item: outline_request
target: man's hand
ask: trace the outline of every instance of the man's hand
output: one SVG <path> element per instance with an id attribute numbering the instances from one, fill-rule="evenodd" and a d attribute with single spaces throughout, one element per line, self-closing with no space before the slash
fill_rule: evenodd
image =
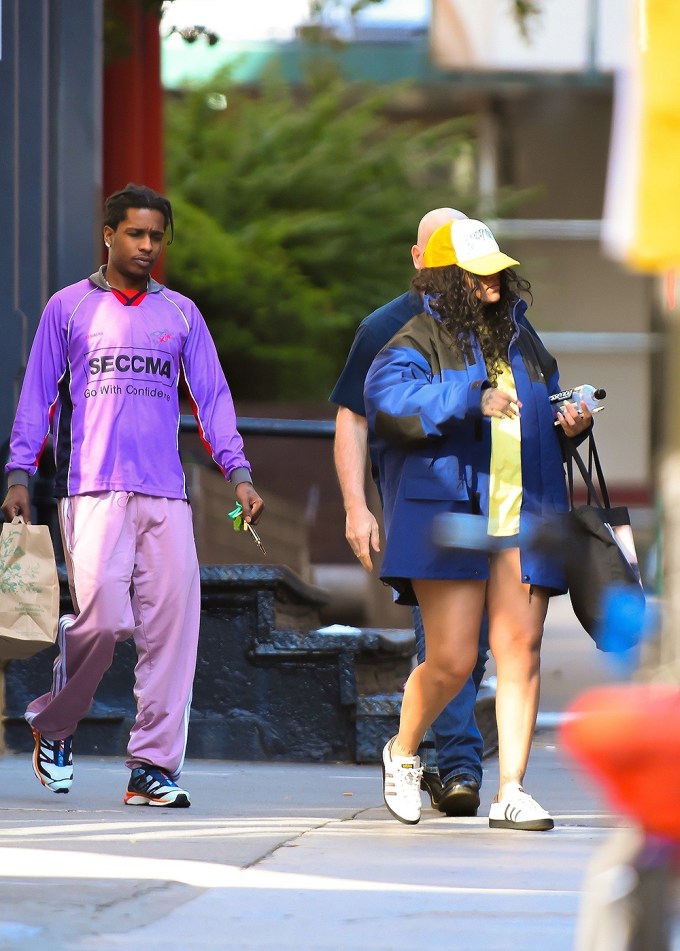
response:
<path id="1" fill-rule="evenodd" d="M 340 407 L 337 414 L 334 453 L 335 464 L 346 513 L 346 538 L 353 552 L 367 572 L 372 572 L 371 548 L 374 552 L 380 552 L 378 523 L 366 505 L 365 478 L 367 455 L 367 437 L 368 431 L 366 418 L 344 407 Z"/>
<path id="2" fill-rule="evenodd" d="M 250 482 L 240 482 L 235 489 L 235 494 L 237 501 L 241 504 L 243 511 L 243 517 L 246 522 L 254 524 L 257 523 L 262 514 L 265 506 L 263 501 Z"/>
<path id="3" fill-rule="evenodd" d="M 14 485 L 9 488 L 7 495 L 2 505 L 2 512 L 6 521 L 11 522 L 15 516 L 22 516 L 27 524 L 31 522 L 30 498 L 28 488 L 22 485 Z"/>
<path id="4" fill-rule="evenodd" d="M 371 572 L 373 568 L 371 557 L 371 549 L 376 553 L 380 551 L 379 532 L 379 526 L 374 516 L 366 506 L 356 505 L 347 509 L 346 516 L 346 537 L 349 544 L 362 566 L 367 572 Z"/>

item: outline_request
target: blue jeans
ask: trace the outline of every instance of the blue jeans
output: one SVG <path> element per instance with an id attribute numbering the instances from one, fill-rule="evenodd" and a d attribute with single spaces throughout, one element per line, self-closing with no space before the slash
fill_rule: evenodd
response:
<path id="1" fill-rule="evenodd" d="M 488 655 L 488 627 L 485 613 L 481 626 L 478 657 L 474 670 L 458 694 L 445 708 L 431 726 L 436 752 L 436 762 L 432 761 L 430 752 L 425 750 L 424 767 L 431 772 L 437 767 L 443 784 L 454 776 L 463 773 L 471 774 L 481 785 L 483 741 L 474 719 L 474 710 L 478 689 L 483 678 Z M 425 638 L 421 612 L 417 605 L 412 611 L 418 661 L 423 662 L 425 655 Z M 424 739 L 429 739 L 430 730 Z"/>

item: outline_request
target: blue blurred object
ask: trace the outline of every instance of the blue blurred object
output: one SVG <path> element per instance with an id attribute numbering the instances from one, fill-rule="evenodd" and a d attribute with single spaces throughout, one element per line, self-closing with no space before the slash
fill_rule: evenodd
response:
<path id="1" fill-rule="evenodd" d="M 648 606 L 633 587 L 625 585 L 612 585 L 604 593 L 602 603 L 602 617 L 596 638 L 597 643 L 602 645 L 601 649 L 611 654 L 614 665 L 625 675 L 631 673 L 639 664 L 640 646 L 656 627 L 657 611 Z"/>
<path id="2" fill-rule="evenodd" d="M 440 513 L 434 517 L 432 530 L 434 543 L 440 547 L 447 548 L 494 552 L 508 546 L 508 538 L 489 535 L 487 530 L 488 524 L 488 516 L 466 513 Z M 522 531 L 512 538 L 512 544 L 524 547 L 536 543 L 537 537 L 535 532 Z"/>
<path id="3" fill-rule="evenodd" d="M 481 515 L 462 513 L 441 513 L 433 519 L 433 537 L 435 544 L 445 548 L 457 548 L 475 550 L 491 550 L 494 546 L 495 539 L 487 534 L 488 519 Z"/>

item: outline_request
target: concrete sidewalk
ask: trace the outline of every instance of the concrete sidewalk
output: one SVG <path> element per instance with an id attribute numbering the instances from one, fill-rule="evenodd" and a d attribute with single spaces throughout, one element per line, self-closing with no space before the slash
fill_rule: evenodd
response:
<path id="1" fill-rule="evenodd" d="M 449 819 L 426 807 L 420 825 L 408 828 L 392 819 L 382 804 L 380 770 L 378 766 L 254 764 L 190 761 L 182 777 L 194 800 L 189 811 L 122 806 L 126 772 L 121 761 L 81 756 L 76 763 L 76 780 L 69 796 L 55 795 L 37 785 L 27 755 L 8 756 L 0 760 L 0 948 L 23 951 L 121 951 L 136 948 L 158 951 L 218 949 L 285 951 L 392 951 L 404 947 L 480 948 L 484 951 L 572 951 L 581 890 L 588 861 L 616 823 L 585 781 L 561 755 L 550 732 L 538 732 L 525 785 L 555 816 L 556 830 L 544 834 L 489 830 L 486 815 L 497 777 L 497 760 L 487 761 L 480 816 L 474 819 Z"/>

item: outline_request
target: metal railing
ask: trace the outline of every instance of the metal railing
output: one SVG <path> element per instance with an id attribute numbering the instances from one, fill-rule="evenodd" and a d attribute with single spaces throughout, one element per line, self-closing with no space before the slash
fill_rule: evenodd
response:
<path id="1" fill-rule="evenodd" d="M 335 422 L 331 420 L 310 420 L 244 417 L 237 417 L 237 429 L 242 436 L 285 436 L 294 437 L 332 439 L 335 433 Z M 181 415 L 180 420 L 180 432 L 198 432 L 198 424 L 196 419 L 189 415 Z"/>

